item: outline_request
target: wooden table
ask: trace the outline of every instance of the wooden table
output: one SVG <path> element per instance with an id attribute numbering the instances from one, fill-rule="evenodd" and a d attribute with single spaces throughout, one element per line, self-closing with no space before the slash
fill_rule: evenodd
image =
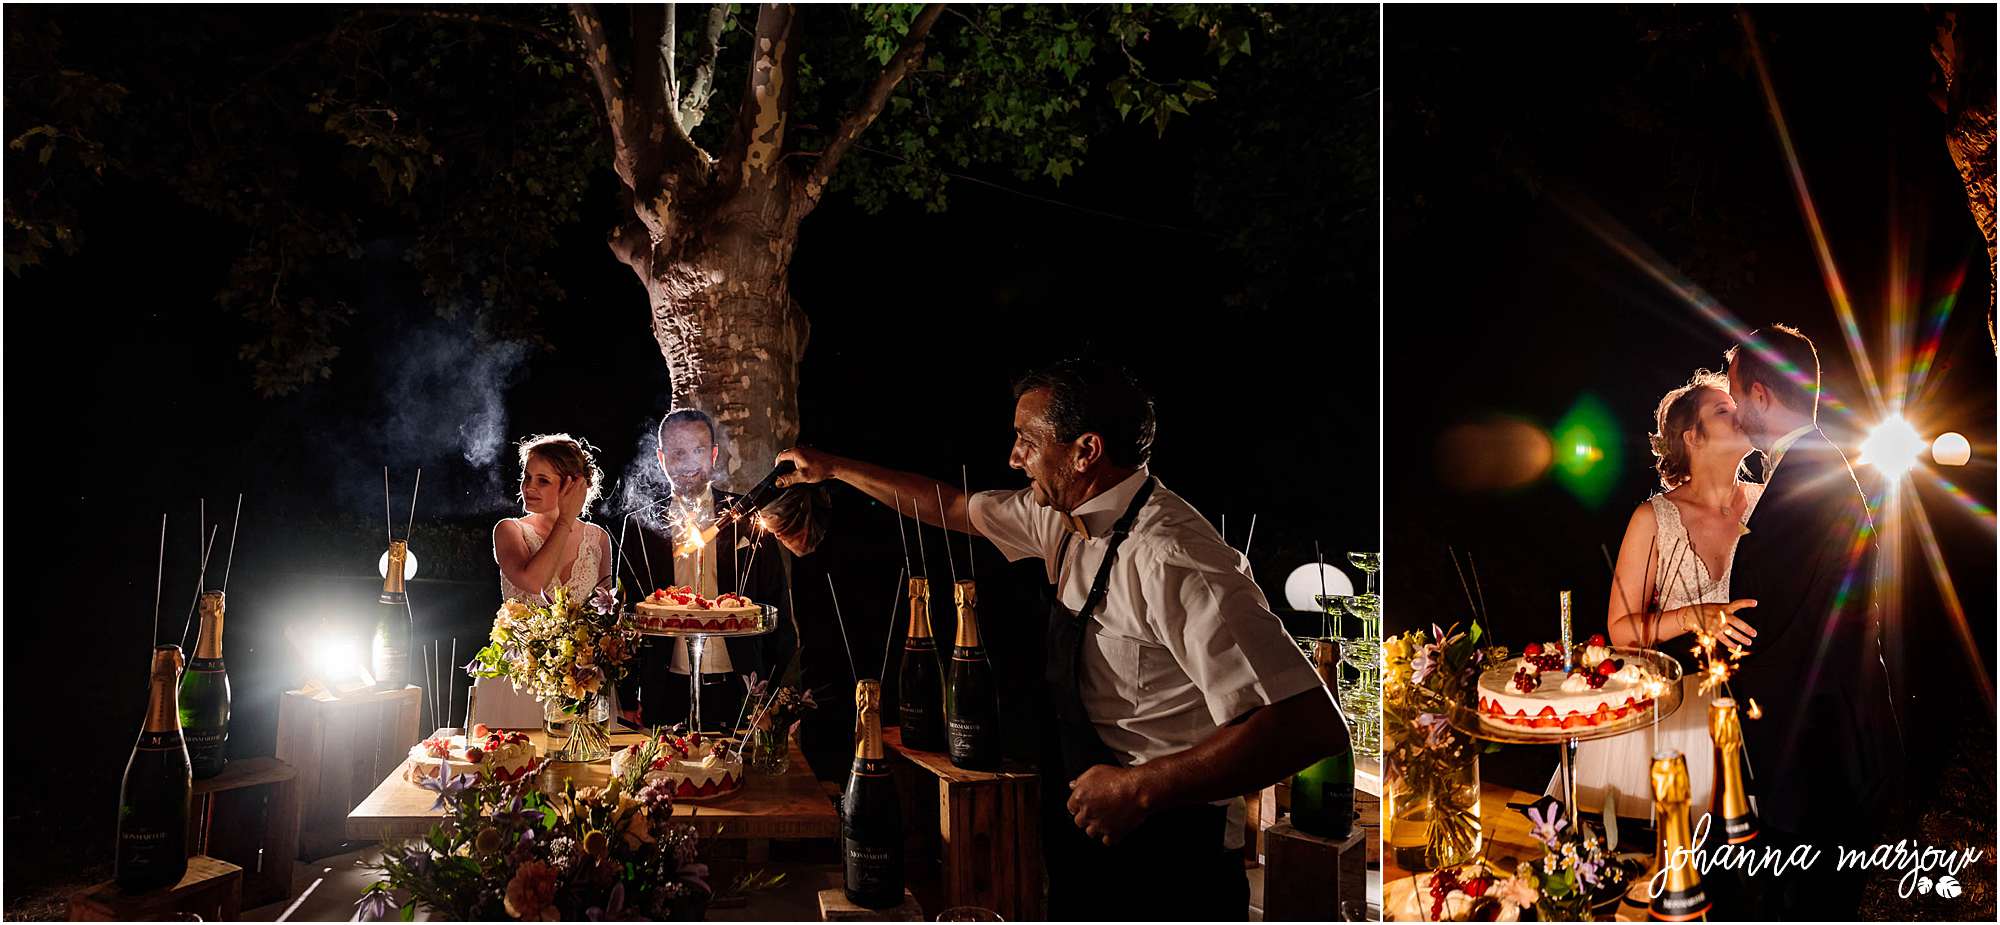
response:
<path id="1" fill-rule="evenodd" d="M 816 781 L 794 737 L 790 745 L 790 766 L 780 778 L 750 772 L 743 791 L 715 802 L 675 802 L 673 816 L 686 819 L 706 836 L 730 839 L 779 839 L 838 838 L 840 829 L 836 809 Z M 438 794 L 408 782 L 400 765 L 346 818 L 348 837 L 381 839 L 423 837 L 442 816 L 442 810 L 431 810 Z M 545 787 L 567 775 L 580 787 L 606 785 L 610 776 L 608 759 L 587 764 L 549 763 L 542 773 Z M 644 740 L 643 732 L 619 732 L 610 736 L 613 751 Z M 547 752 L 546 734 L 539 730 L 527 730 L 541 754 Z"/>

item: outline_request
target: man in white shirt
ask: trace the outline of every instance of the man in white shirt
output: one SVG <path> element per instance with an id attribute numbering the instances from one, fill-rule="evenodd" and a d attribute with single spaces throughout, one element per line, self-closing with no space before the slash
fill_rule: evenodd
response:
<path id="1" fill-rule="evenodd" d="M 1048 683 L 1062 754 L 1043 757 L 1047 799 L 1070 818 L 1045 830 L 1052 918 L 1244 919 L 1248 890 L 1240 862 L 1244 795 L 1348 747 L 1346 726 L 1324 685 L 1268 606 L 1243 557 L 1225 545 L 1205 518 L 1153 478 L 1147 466 L 1155 426 L 1151 399 L 1121 372 L 1079 361 L 1029 374 L 1016 384 L 1015 434 L 1009 465 L 1028 475 L 1029 488 L 968 495 L 927 478 L 800 448 L 779 455 L 799 467 L 783 484 L 839 479 L 882 501 L 944 494 L 946 527 L 989 538 L 1010 559 L 1043 558 L 1057 600 L 1050 616 Z M 939 518 L 919 507 L 925 523 Z"/>

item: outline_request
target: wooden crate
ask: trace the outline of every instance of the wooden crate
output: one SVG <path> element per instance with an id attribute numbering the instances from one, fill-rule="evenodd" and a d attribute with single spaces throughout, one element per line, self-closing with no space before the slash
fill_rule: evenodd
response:
<path id="1" fill-rule="evenodd" d="M 1374 838 L 1373 831 L 1357 825 L 1347 839 L 1337 841 L 1300 832 L 1286 822 L 1265 830 L 1266 858 L 1263 915 L 1264 921 L 1334 921 L 1360 919 L 1366 912 L 1366 843 Z"/>
<path id="2" fill-rule="evenodd" d="M 900 743 L 900 728 L 884 728 L 885 745 L 906 760 L 896 762 L 897 784 L 905 806 L 905 824 L 911 838 L 905 844 L 912 862 L 926 866 L 936 859 L 941 907 L 976 906 L 993 910 L 1008 921 L 1044 920 L 1046 891 L 1040 830 L 1040 776 L 1031 768 L 1009 767 L 997 772 L 969 771 L 955 767 L 947 754 L 906 749 Z"/>
<path id="3" fill-rule="evenodd" d="M 230 761 L 216 778 L 194 781 L 189 843 L 192 851 L 235 864 L 244 870 L 243 903 L 251 908 L 290 898 L 299 837 L 300 808 L 295 768 L 270 756 Z"/>
<path id="4" fill-rule="evenodd" d="M 189 858 L 187 872 L 176 886 L 135 894 L 125 894 L 110 880 L 71 895 L 68 907 L 69 921 L 172 921 L 187 915 L 199 916 L 202 921 L 233 921 L 241 918 L 242 869 L 237 866 L 208 856 L 198 855 Z"/>
<path id="5" fill-rule="evenodd" d="M 302 809 L 298 840 L 298 858 L 311 860 L 344 850 L 348 813 L 404 762 L 409 748 L 420 742 L 418 724 L 422 690 L 414 685 L 398 691 L 356 693 L 340 699 L 291 690 L 284 695 L 279 711 L 277 758 L 296 769 L 296 788 Z"/>
<path id="6" fill-rule="evenodd" d="M 855 905 L 848 900 L 842 886 L 819 891 L 818 898 L 821 921 L 828 922 L 871 921 L 899 921 L 918 922 L 927 921 L 922 908 L 907 888 L 901 905 L 886 909 L 871 909 Z"/>

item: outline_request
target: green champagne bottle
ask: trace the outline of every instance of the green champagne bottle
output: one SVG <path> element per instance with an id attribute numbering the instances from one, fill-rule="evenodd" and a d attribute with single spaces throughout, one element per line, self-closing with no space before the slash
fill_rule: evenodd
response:
<path id="1" fill-rule="evenodd" d="M 175 644 L 154 647 L 146 722 L 128 762 L 121 785 L 114 863 L 114 881 L 122 891 L 133 893 L 173 886 L 186 874 L 192 782 L 190 760 L 182 736 L 175 698 L 182 663 L 181 650 Z"/>
<path id="2" fill-rule="evenodd" d="M 900 906 L 904 895 L 903 830 L 896 787 L 885 756 L 880 720 L 881 682 L 863 679 L 856 684 L 857 721 L 855 754 L 841 802 L 841 817 L 844 890 L 849 901 L 861 907 L 879 909 Z"/>
<path id="3" fill-rule="evenodd" d="M 1293 826 L 1300 831 L 1330 839 L 1346 839 L 1352 834 L 1355 766 L 1354 756 L 1344 723 L 1340 751 L 1319 761 L 1294 775 L 1290 789 L 1290 808 Z M 1314 641 L 1313 658 L 1315 667 L 1331 694 L 1336 685 L 1337 658 L 1333 641 L 1322 639 Z"/>
<path id="4" fill-rule="evenodd" d="M 371 643 L 370 666 L 378 691 L 399 691 L 407 684 L 411 637 L 411 618 L 405 589 L 404 572 L 407 559 L 407 546 L 405 540 L 395 540 L 390 543 L 388 567 L 384 579 L 384 588 L 378 599 L 377 621 Z"/>
<path id="5" fill-rule="evenodd" d="M 973 770 L 997 770 L 1001 764 L 997 694 L 992 668 L 987 659 L 977 620 L 975 584 L 970 580 L 959 580 L 954 583 L 958 623 L 951 663 L 946 706 L 947 749 L 952 762 L 957 767 Z"/>
<path id="6" fill-rule="evenodd" d="M 225 767 L 231 704 L 231 687 L 222 652 L 222 638 L 225 604 L 223 591 L 204 591 L 200 599 L 201 628 L 194 657 L 181 681 L 179 700 L 179 719 L 195 779 L 216 777 Z"/>
<path id="7" fill-rule="evenodd" d="M 901 723 L 901 740 L 904 747 L 921 751 L 942 752 L 946 749 L 944 729 L 944 678 L 937 656 L 937 647 L 928 613 L 929 596 L 928 579 L 921 577 L 909 578 L 910 620 L 899 675 L 899 707 Z"/>

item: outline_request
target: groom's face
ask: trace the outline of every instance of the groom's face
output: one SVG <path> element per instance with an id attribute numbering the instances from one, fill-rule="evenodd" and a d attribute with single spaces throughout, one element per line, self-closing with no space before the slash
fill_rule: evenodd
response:
<path id="1" fill-rule="evenodd" d="M 717 456 L 717 448 L 706 425 L 697 421 L 673 423 L 664 429 L 659 454 L 659 461 L 663 471 L 671 482 L 675 494 L 696 494 L 709 484 Z"/>
<path id="2" fill-rule="evenodd" d="M 1734 401 L 1738 425 L 1754 444 L 1760 447 L 1767 432 L 1767 421 L 1753 391 L 1768 399 L 1768 391 L 1755 390 L 1742 378 L 1739 368 L 1739 361 L 1732 358 L 1728 368 L 1728 377 L 1730 388 L 1730 397 Z"/>

